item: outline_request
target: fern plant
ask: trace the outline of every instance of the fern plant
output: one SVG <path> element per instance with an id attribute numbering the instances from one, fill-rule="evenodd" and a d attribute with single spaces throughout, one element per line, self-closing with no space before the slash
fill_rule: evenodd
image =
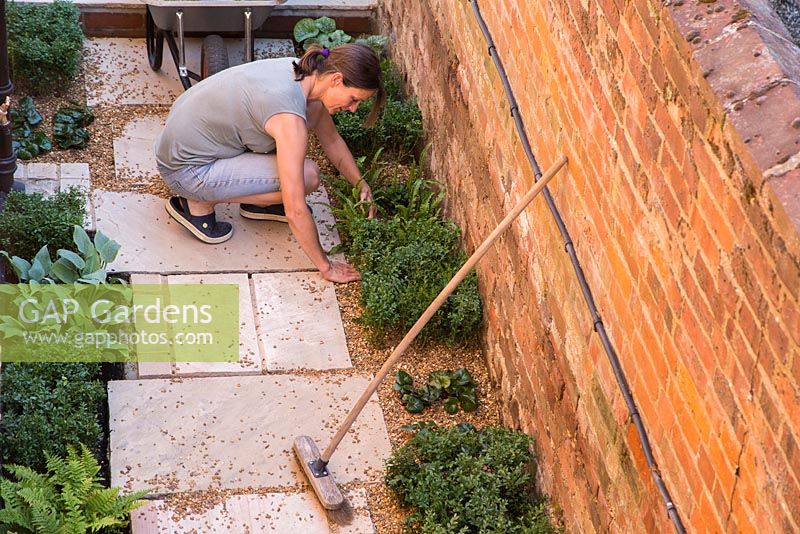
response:
<path id="1" fill-rule="evenodd" d="M 43 474 L 24 466 L 10 465 L 4 467 L 16 480 L 0 479 L 0 496 L 4 503 L 0 515 L 0 530 L 7 532 L 39 534 L 49 534 L 60 533 L 79 534 L 99 532 L 109 528 L 127 526 L 130 512 L 145 503 L 140 500 L 149 490 L 142 490 L 124 495 L 119 494 L 119 488 L 106 488 L 100 484 L 100 467 L 92 453 L 84 445 L 79 453 L 73 448 L 69 448 L 65 459 L 47 454 L 47 472 Z"/>

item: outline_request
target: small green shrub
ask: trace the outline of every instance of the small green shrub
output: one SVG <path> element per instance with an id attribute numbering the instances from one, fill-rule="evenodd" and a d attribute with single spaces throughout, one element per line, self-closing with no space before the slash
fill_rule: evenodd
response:
<path id="1" fill-rule="evenodd" d="M 35 94 L 42 94 L 56 90 L 67 83 L 75 74 L 79 60 L 84 36 L 79 22 L 80 10 L 71 2 L 56 0 L 51 4 L 28 4 L 13 2 L 8 3 L 6 12 L 8 33 L 9 57 L 12 73 L 12 78 Z"/>
<path id="2" fill-rule="evenodd" d="M 371 157 L 381 148 L 403 162 L 409 160 L 421 146 L 423 134 L 421 111 L 413 98 L 406 101 L 387 99 L 382 115 L 373 127 L 367 129 L 363 124 L 372 107 L 372 99 L 367 100 L 361 104 L 355 113 L 343 112 L 333 115 L 337 130 L 355 155 Z"/>
<path id="3" fill-rule="evenodd" d="M 74 246 L 72 237 L 74 225 L 82 225 L 85 215 L 86 193 L 75 187 L 46 198 L 39 193 L 27 194 L 20 192 L 9 192 L 6 202 L 5 208 L 0 214 L 0 248 L 9 254 L 32 259 L 43 246 L 48 245 L 50 250 L 70 249 Z"/>
<path id="4" fill-rule="evenodd" d="M 372 128 L 364 128 L 364 123 L 372 107 L 373 100 L 369 99 L 361 104 L 355 113 L 341 112 L 334 115 L 334 121 L 339 133 L 356 156 L 365 156 L 371 159 L 379 149 L 403 161 L 408 161 L 421 147 L 423 133 L 421 112 L 414 98 L 407 99 L 402 96 L 402 80 L 390 60 L 384 58 L 381 62 L 382 75 L 387 96 L 386 105 L 380 118 Z"/>
<path id="5" fill-rule="evenodd" d="M 533 439 L 526 434 L 499 427 L 490 427 L 479 430 L 465 423 L 449 428 L 440 428 L 431 422 L 409 427 L 418 430 L 415 436 L 393 454 L 387 462 L 386 484 L 395 492 L 402 503 L 412 507 L 414 511 L 405 521 L 409 532 L 438 533 L 495 533 L 499 534 L 532 533 L 550 534 L 558 531 L 548 522 L 545 502 L 535 497 L 532 490 L 532 474 L 535 458 L 531 450 Z"/>
<path id="6" fill-rule="evenodd" d="M 462 409 L 466 412 L 476 411 L 478 407 L 477 392 L 477 385 L 469 372 L 463 367 L 454 372 L 449 370 L 442 370 L 429 373 L 428 382 L 420 388 L 415 387 L 413 376 L 402 370 L 398 370 L 395 376 L 394 390 L 398 392 L 407 411 L 411 413 L 419 413 L 438 400 L 444 400 L 444 408 L 447 413 L 453 415 Z"/>
<path id="7" fill-rule="evenodd" d="M 62 533 L 82 534 L 89 532 L 106 532 L 110 529 L 129 525 L 129 513 L 145 503 L 140 500 L 149 490 L 142 490 L 121 496 L 119 488 L 106 488 L 100 482 L 98 463 L 86 447 L 81 447 L 81 453 L 70 447 L 64 460 L 60 456 L 47 455 L 46 472 L 41 474 L 30 468 L 17 465 L 6 466 L 7 471 L 17 480 L 0 479 L 0 493 L 4 506 L 0 513 L 0 530 L 21 533 L 47 534 Z"/>
<path id="8" fill-rule="evenodd" d="M 34 469 L 43 469 L 46 464 L 45 452 L 57 455 L 65 454 L 68 446 L 87 445 L 99 456 L 98 448 L 102 432 L 98 416 L 100 403 L 105 401 L 105 389 L 102 383 L 96 379 L 100 371 L 100 363 L 6 363 L 2 370 L 2 391 L 0 397 L 3 413 L 0 419 L 0 445 L 4 464 L 13 463 L 24 465 Z M 44 345 L 39 349 L 45 351 L 50 349 Z"/>
<path id="9" fill-rule="evenodd" d="M 17 108 L 12 108 L 9 115 L 12 127 L 12 148 L 18 159 L 27 160 L 52 149 L 52 143 L 43 131 L 36 128 L 43 120 L 41 115 L 37 110 L 32 97 L 26 96 L 21 99 Z"/>
<path id="10" fill-rule="evenodd" d="M 368 206 L 359 200 L 358 190 L 342 180 L 334 183 L 333 192 L 339 202 L 333 211 L 340 229 L 346 237 L 343 247 L 348 257 L 362 273 L 361 305 L 365 308 L 360 319 L 378 339 L 396 329 L 407 329 L 414 323 L 463 264 L 466 258 L 459 244 L 459 230 L 453 223 L 440 218 L 443 194 L 435 191 L 424 177 L 420 165 L 411 165 L 406 181 L 400 181 L 397 175 L 386 178 L 378 151 L 368 167 L 360 158 L 363 179 L 370 183 L 381 219 L 366 220 Z M 482 320 L 482 310 L 475 272 L 469 274 L 433 317 L 422 333 L 423 337 L 434 336 L 454 343 L 474 336 Z"/>

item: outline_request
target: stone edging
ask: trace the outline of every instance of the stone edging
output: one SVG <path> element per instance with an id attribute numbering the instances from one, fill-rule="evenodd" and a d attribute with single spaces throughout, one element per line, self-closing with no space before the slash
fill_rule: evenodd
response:
<path id="1" fill-rule="evenodd" d="M 782 205 L 796 229 L 800 230 L 800 51 L 782 22 L 766 3 L 758 0 L 723 0 L 699 2 L 692 0 L 672 0 L 669 8 L 678 29 L 688 42 L 705 78 L 762 174 L 764 185 L 768 184 Z"/>

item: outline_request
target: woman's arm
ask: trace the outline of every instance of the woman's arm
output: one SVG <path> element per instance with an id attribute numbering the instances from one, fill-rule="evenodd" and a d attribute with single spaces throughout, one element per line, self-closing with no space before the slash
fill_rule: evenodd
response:
<path id="1" fill-rule="evenodd" d="M 265 132 L 275 139 L 279 180 L 284 208 L 290 228 L 297 239 L 302 249 L 326 279 L 336 282 L 348 282 L 360 279 L 358 272 L 348 264 L 330 261 L 321 246 L 316 226 L 306 204 L 303 170 L 307 146 L 307 130 L 305 122 L 301 117 L 288 113 L 281 113 L 273 116 L 265 123 Z"/>
<path id="2" fill-rule="evenodd" d="M 315 103 L 308 106 L 309 123 L 316 135 L 326 155 L 343 176 L 354 186 L 360 187 L 360 200 L 372 203 L 373 199 L 371 188 L 362 178 L 355 160 L 345 142 L 337 131 L 332 118 L 321 104 Z M 371 204 L 369 212 L 369 218 L 374 218 L 376 211 L 375 204 Z"/>

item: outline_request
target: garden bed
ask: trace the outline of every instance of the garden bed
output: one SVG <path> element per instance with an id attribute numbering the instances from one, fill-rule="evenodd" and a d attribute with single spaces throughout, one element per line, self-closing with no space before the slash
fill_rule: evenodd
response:
<path id="1" fill-rule="evenodd" d="M 416 195 L 413 205 L 399 206 L 404 231 L 419 222 L 419 233 L 411 243 L 400 243 L 399 248 L 407 247 L 403 275 L 414 272 L 417 259 L 421 257 L 431 269 L 416 269 L 425 273 L 433 272 L 432 281 L 422 276 L 405 285 L 424 289 L 409 297 L 402 289 L 397 293 L 408 300 L 396 300 L 391 293 L 370 301 L 366 293 L 381 284 L 399 286 L 392 270 L 386 270 L 386 262 L 368 250 L 369 246 L 362 247 L 360 260 L 370 268 L 362 271 L 373 285 L 367 289 L 357 283 L 338 285 L 336 290 L 353 370 L 359 374 L 375 374 L 415 318 L 461 262 L 464 254 L 458 247 L 458 230 L 439 216 L 441 199 L 434 183 L 425 179 L 424 163 L 413 163 L 421 157 L 421 117 L 412 99 L 402 99 L 400 78 L 391 75 L 387 80 L 390 101 L 384 119 L 372 133 L 364 134 L 359 123 L 366 115 L 364 106 L 355 116 L 345 115 L 336 118 L 345 137 L 355 141 L 355 155 L 370 158 L 377 148 L 386 148 L 380 163 L 382 174 L 392 177 L 393 184 L 418 183 L 421 187 L 412 192 L 389 188 L 394 196 L 393 208 L 399 208 L 396 199 Z M 392 373 L 381 385 L 378 394 L 392 447 L 397 452 L 413 434 L 403 427 L 432 421 L 444 428 L 466 422 L 478 429 L 502 425 L 500 404 L 478 341 L 480 325 L 480 303 L 474 276 L 461 286 L 468 286 L 461 298 L 448 301 L 449 315 L 439 314 L 426 334 L 405 353 L 398 367 L 412 376 L 426 400 L 417 406 L 418 413 L 410 413 L 403 404 Z M 94 108 L 96 119 L 89 129 L 91 136 L 87 148 L 79 151 L 54 149 L 28 161 L 38 163 L 82 162 L 90 165 L 93 189 L 154 194 L 166 198 L 170 192 L 158 176 L 130 178 L 119 176 L 115 170 L 113 141 L 133 119 L 165 115 L 169 107 L 156 105 L 105 105 Z M 413 511 L 403 507 L 385 483 L 354 485 L 366 489 L 373 520 L 379 533 L 398 533 L 404 530 L 404 520 Z M 86 103 L 85 68 L 79 68 L 75 77 L 58 93 L 36 98 L 37 109 L 44 118 L 43 125 L 46 134 L 52 136 L 51 116 L 65 105 Z M 430 373 L 462 369 L 469 371 L 477 393 L 477 404 L 472 389 L 462 397 L 444 389 L 433 391 L 426 384 Z M 343 209 L 341 183 L 334 182 L 335 171 L 312 136 L 309 157 L 320 163 L 335 211 Z M 166 499 L 179 506 L 174 509 L 195 510 L 218 503 L 220 496 L 241 492 L 233 491 L 174 494 Z M 98 447 L 107 482 L 108 414 L 105 401 L 99 410 L 103 431 Z M 103 384 L 122 377 L 121 365 L 106 364 L 99 375 Z M 427 236 L 431 236 L 431 247 L 419 246 Z M 368 308 L 376 302 L 385 307 L 377 312 Z M 444 400 L 454 409 L 458 413 L 447 413 Z M 402 316 L 401 321 L 391 324 L 392 316 Z M 403 303 L 398 311 L 390 308 L 397 302 Z M 350 227 L 340 221 L 345 234 Z M 248 488 L 240 491 L 265 491 Z"/>

